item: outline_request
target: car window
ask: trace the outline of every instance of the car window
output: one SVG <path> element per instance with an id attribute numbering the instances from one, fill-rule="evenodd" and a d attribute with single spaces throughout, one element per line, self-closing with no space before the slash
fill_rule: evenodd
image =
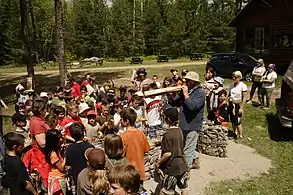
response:
<path id="1" fill-rule="evenodd" d="M 219 62 L 220 61 L 224 61 L 227 62 L 231 61 L 231 56 L 229 55 L 222 55 L 218 57 Z"/>
<path id="2" fill-rule="evenodd" d="M 210 59 L 210 61 L 214 60 L 218 60 L 218 56 L 212 56 Z"/>
<path id="3" fill-rule="evenodd" d="M 247 56 L 240 56 L 241 59 L 247 63 L 252 64 L 250 63 L 255 64 L 256 62 L 256 61 L 253 57 Z"/>

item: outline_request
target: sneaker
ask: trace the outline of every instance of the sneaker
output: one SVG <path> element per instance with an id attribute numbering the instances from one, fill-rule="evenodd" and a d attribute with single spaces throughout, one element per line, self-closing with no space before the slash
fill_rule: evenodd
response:
<path id="1" fill-rule="evenodd" d="M 192 164 L 191 169 L 200 169 L 200 165 L 199 158 L 195 158 L 197 159 L 194 159 Z"/>

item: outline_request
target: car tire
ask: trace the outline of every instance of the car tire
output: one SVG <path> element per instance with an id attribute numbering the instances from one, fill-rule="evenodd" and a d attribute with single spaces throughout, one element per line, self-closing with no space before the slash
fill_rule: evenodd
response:
<path id="1" fill-rule="evenodd" d="M 252 82 L 253 80 L 252 72 L 247 72 L 246 74 L 245 72 L 244 80 L 247 81 Z"/>

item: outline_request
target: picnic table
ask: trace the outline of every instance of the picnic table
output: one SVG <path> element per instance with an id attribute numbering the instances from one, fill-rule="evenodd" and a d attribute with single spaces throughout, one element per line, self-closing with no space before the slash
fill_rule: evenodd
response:
<path id="1" fill-rule="evenodd" d="M 130 64 L 142 64 L 143 63 L 143 59 L 140 57 L 132 57 L 130 61 Z"/>
<path id="2" fill-rule="evenodd" d="M 157 62 L 168 62 L 169 61 L 169 57 L 166 55 L 159 55 L 157 58 Z"/>
<path id="3" fill-rule="evenodd" d="M 104 58 L 92 57 L 90 58 L 85 58 L 85 59 L 81 61 L 80 66 L 82 66 L 83 68 L 84 64 L 92 63 L 95 63 L 97 67 L 98 66 L 102 66 L 104 61 Z"/>
<path id="4" fill-rule="evenodd" d="M 198 53 L 194 53 L 190 55 L 190 60 L 193 60 L 191 61 L 196 60 L 202 60 L 204 56 L 202 55 L 204 54 Z"/>

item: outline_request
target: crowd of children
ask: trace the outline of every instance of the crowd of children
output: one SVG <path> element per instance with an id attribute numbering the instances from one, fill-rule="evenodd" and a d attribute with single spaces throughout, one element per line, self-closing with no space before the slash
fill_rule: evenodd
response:
<path id="1" fill-rule="evenodd" d="M 145 193 L 142 185 L 145 178 L 144 158 L 146 153 L 150 150 L 149 140 L 156 141 L 159 132 L 165 132 L 162 141 L 162 155 L 156 165 L 157 169 L 163 173 L 161 194 L 174 194 L 176 185 L 182 190 L 182 194 L 187 194 L 188 167 L 183 151 L 184 145 L 182 133 L 178 127 L 179 118 L 178 109 L 169 105 L 170 97 L 175 97 L 174 93 L 144 97 L 143 91 L 165 87 L 185 85 L 185 77 L 189 70 L 183 70 L 181 74 L 175 69 L 170 70 L 171 76 L 164 78 L 162 85 L 158 80 L 158 76 L 154 75 L 152 79 L 148 78 L 146 69 L 141 68 L 133 72 L 131 80 L 133 87 L 128 90 L 126 86 L 122 85 L 118 88 L 119 93 L 117 97 L 113 81 L 100 86 L 95 83 L 95 78 L 88 74 L 81 85 L 71 77 L 65 87 L 56 87 L 52 94 L 47 92 L 42 92 L 38 94 L 31 90 L 26 90 L 21 84 L 16 87 L 17 101 L 15 105 L 15 113 L 12 118 L 14 130 L 3 137 L 7 152 L 4 158 L 4 170 L 6 174 L 2 179 L 3 188 L 9 188 L 11 195 L 30 194 L 47 194 L 51 195 L 68 194 L 86 195 L 91 194 L 99 195 L 108 194 L 141 194 Z M 247 87 L 241 80 L 242 76 L 240 71 L 233 72 L 233 81 L 228 92 L 223 88 L 224 79 L 214 76 L 213 68 L 206 68 L 206 80 L 203 86 L 206 93 L 206 105 L 208 112 L 208 119 L 215 124 L 228 128 L 230 118 L 232 125 L 236 128 L 238 135 L 242 137 L 242 129 L 240 121 L 243 112 L 244 98 Z M 276 77 L 270 72 L 261 81 L 267 83 Z M 264 93 L 268 96 L 272 87 L 266 84 Z M 0 104 L 7 108 L 1 99 Z"/>

